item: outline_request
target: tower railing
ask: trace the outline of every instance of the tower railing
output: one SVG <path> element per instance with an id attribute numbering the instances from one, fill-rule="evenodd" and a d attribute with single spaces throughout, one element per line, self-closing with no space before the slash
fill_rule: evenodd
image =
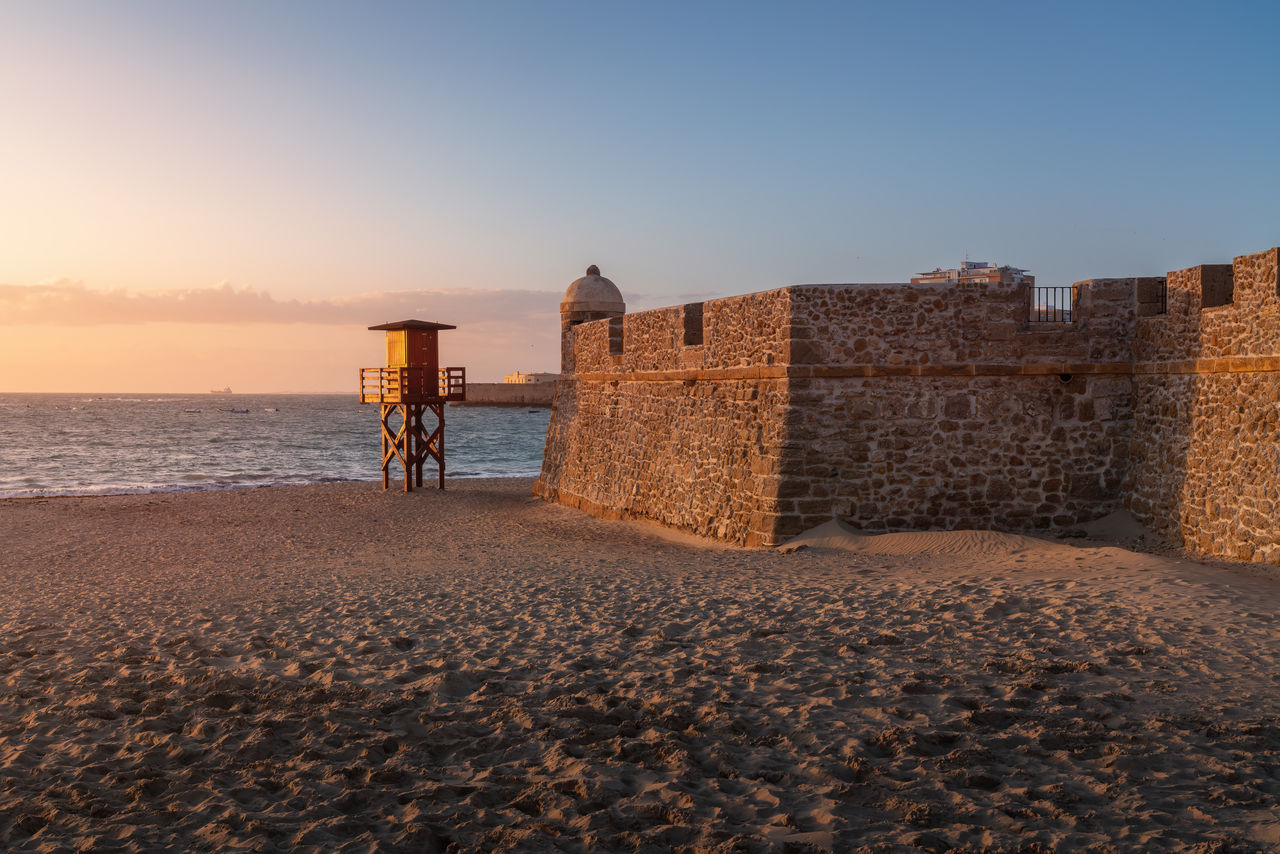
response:
<path id="1" fill-rule="evenodd" d="M 466 397 L 465 367 L 447 367 L 440 370 L 439 374 L 441 395 L 448 401 L 465 401 Z"/>
<path id="2" fill-rule="evenodd" d="M 434 371 L 422 366 L 362 368 L 360 372 L 360 403 L 418 403 L 448 401 L 466 401 L 465 367 L 447 367 Z"/>

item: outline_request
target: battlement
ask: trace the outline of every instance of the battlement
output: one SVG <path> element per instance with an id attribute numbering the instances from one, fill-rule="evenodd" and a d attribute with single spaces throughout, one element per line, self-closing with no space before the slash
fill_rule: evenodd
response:
<path id="1" fill-rule="evenodd" d="M 1232 264 L 1201 265 L 1168 273 L 1167 281 L 1167 311 L 1144 319 L 1136 335 L 1136 360 L 1140 362 L 1177 362 L 1190 360 L 1271 355 L 1277 352 L 1277 339 L 1280 334 L 1280 284 L 1277 280 L 1277 248 L 1237 257 Z"/>
<path id="2" fill-rule="evenodd" d="M 1131 362 L 1131 340 L 1136 313 L 1135 288 L 1146 279 L 1094 279 L 1073 284 L 1074 304 L 1063 312 L 1069 321 L 1034 320 L 1037 289 L 1033 285 L 988 283 L 914 283 L 795 285 L 756 293 L 634 313 L 577 324 L 565 332 L 578 375 L 672 372 L 722 371 L 735 369 L 838 365 L 886 369 L 915 368 L 934 373 L 972 374 L 981 366 Z"/>

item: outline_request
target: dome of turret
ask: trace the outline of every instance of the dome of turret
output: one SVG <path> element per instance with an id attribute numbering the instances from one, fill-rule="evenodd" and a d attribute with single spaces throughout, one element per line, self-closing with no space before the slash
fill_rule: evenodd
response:
<path id="1" fill-rule="evenodd" d="M 612 314 L 621 314 L 625 312 L 625 304 L 618 288 L 612 281 L 602 276 L 597 265 L 591 265 L 584 276 L 573 281 L 567 289 L 560 305 L 561 312 L 602 312 Z"/>

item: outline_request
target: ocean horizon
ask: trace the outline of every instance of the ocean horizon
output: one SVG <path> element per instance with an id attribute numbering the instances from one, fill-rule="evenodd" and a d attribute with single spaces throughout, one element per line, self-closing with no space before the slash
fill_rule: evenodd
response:
<path id="1" fill-rule="evenodd" d="M 380 479 L 379 407 L 361 404 L 353 393 L 315 394 L 217 394 L 183 394 L 0 393 L 0 498 L 212 490 Z M 539 473 L 549 413 L 547 408 L 452 406 L 446 408 L 446 477 L 533 477 Z M 392 480 L 404 477 L 397 463 L 392 465 Z"/>

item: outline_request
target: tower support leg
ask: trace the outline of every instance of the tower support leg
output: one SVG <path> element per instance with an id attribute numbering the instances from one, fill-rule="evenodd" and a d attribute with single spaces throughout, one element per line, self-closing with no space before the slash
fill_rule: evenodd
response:
<path id="1" fill-rule="evenodd" d="M 445 402 L 428 404 L 427 406 L 435 415 L 436 425 L 430 435 L 426 435 L 425 426 L 423 430 L 423 451 L 421 458 L 424 462 L 429 457 L 436 461 L 438 469 L 438 488 L 444 489 L 445 465 L 444 448 Z"/>
<path id="2" fill-rule="evenodd" d="M 398 459 L 406 471 L 405 491 L 411 491 L 411 484 L 413 444 L 409 434 L 411 423 L 406 404 L 384 403 L 381 406 L 381 424 L 382 450 L 381 463 L 383 486 L 384 490 L 389 487 L 389 470 L 393 461 Z M 399 426 L 394 424 L 395 416 L 399 416 Z"/>
<path id="3" fill-rule="evenodd" d="M 446 404 L 440 403 L 435 408 L 437 418 L 436 443 L 438 464 L 438 488 L 442 490 L 445 488 L 445 417 L 444 412 Z"/>
<path id="4" fill-rule="evenodd" d="M 402 430 L 403 442 L 403 452 L 402 461 L 404 468 L 404 492 L 411 492 L 413 488 L 413 479 L 415 452 L 415 433 L 412 416 L 414 407 L 407 405 L 402 408 L 403 414 L 403 426 Z"/>
<path id="5" fill-rule="evenodd" d="M 389 432 L 387 424 L 388 414 L 386 405 L 382 405 L 380 438 L 382 485 L 384 491 L 389 488 L 388 464 L 388 452 Z"/>
<path id="6" fill-rule="evenodd" d="M 424 407 L 420 405 L 411 406 L 413 414 L 414 425 L 413 434 L 415 438 L 414 475 L 415 486 L 422 487 L 423 483 L 423 466 L 425 454 L 425 432 L 423 422 L 423 413 Z"/>
<path id="7" fill-rule="evenodd" d="M 411 492 L 415 486 L 422 487 L 424 464 L 429 457 L 435 459 L 438 466 L 438 487 L 443 490 L 445 469 L 444 454 L 444 402 L 421 404 L 398 404 L 384 403 L 381 407 L 381 465 L 383 490 L 389 489 L 389 471 L 393 461 L 398 460 L 404 469 L 404 491 Z M 423 416 L 428 408 L 436 417 L 436 428 L 428 435 Z M 394 424 L 398 415 L 399 424 Z"/>

